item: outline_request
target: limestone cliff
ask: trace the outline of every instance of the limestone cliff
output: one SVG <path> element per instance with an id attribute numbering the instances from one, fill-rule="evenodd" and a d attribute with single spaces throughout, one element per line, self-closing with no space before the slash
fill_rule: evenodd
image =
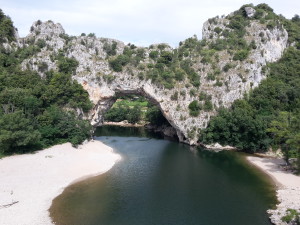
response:
<path id="1" fill-rule="evenodd" d="M 204 23 L 202 36 L 204 40 L 199 40 L 195 37 L 185 40 L 178 48 L 173 49 L 166 45 L 153 45 L 149 47 L 136 47 L 116 40 L 96 37 L 92 34 L 75 37 L 68 36 L 60 24 L 56 24 L 51 21 L 44 22 L 38 21 L 32 25 L 30 34 L 26 37 L 17 39 L 17 46 L 22 47 L 42 43 L 41 51 L 24 60 L 22 64 L 23 69 L 30 69 L 35 70 L 42 76 L 51 69 L 57 70 L 57 55 L 63 53 L 65 57 L 74 58 L 80 63 L 72 78 L 76 80 L 87 90 L 94 105 L 93 109 L 85 117 L 89 118 L 94 126 L 101 125 L 103 121 L 103 115 L 112 105 L 116 99 L 117 94 L 135 93 L 143 95 L 159 106 L 164 116 L 176 130 L 180 141 L 196 145 L 200 129 L 206 127 L 211 117 L 216 114 L 218 107 L 228 107 L 237 99 L 241 98 L 253 88 L 258 86 L 262 80 L 266 78 L 263 68 L 268 62 L 273 62 L 279 59 L 287 46 L 288 36 L 287 32 L 279 22 L 274 27 L 269 27 L 258 20 L 252 18 L 255 13 L 255 9 L 250 7 L 245 8 L 247 24 L 244 28 L 246 33 L 239 40 L 244 39 L 243 45 L 247 45 L 249 50 L 243 59 L 239 59 L 238 51 L 228 47 L 217 48 L 221 42 L 224 46 L 234 30 L 231 22 L 236 13 L 231 14 L 225 17 L 211 19 Z M 162 71 L 171 71 L 170 83 L 174 83 L 171 87 L 167 86 L 168 80 L 163 86 L 158 80 L 154 81 L 153 68 L 163 67 Z M 126 51 L 132 51 L 130 56 L 132 61 L 121 64 L 121 69 L 113 69 L 111 62 Z M 201 105 L 210 104 L 209 107 L 200 110 L 199 115 L 191 116 L 189 110 L 189 104 L 196 99 Z M 188 63 L 197 84 L 192 84 L 182 62 Z M 183 77 L 175 79 L 176 71 L 183 71 Z M 161 63 L 154 56 L 156 51 L 162 59 Z M 189 47 L 189 43 L 195 43 L 195 47 Z M 162 61 L 170 58 L 170 63 Z M 173 69 L 177 64 L 178 68 Z"/>

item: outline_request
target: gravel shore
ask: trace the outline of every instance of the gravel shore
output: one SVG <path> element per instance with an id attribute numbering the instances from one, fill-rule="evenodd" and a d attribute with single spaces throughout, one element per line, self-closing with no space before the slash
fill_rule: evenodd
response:
<path id="1" fill-rule="evenodd" d="M 281 221 L 281 218 L 286 215 L 286 209 L 294 209 L 300 211 L 300 177 L 295 175 L 288 171 L 285 171 L 283 166 L 286 162 L 282 159 L 271 158 L 257 157 L 248 156 L 247 158 L 249 162 L 253 164 L 259 168 L 272 177 L 277 186 L 277 197 L 280 203 L 276 207 L 276 209 L 272 210 L 267 210 L 270 216 L 271 222 L 277 225 L 286 225 L 287 223 Z"/>
<path id="2" fill-rule="evenodd" d="M 48 211 L 54 198 L 63 192 L 65 187 L 73 183 L 90 176 L 98 175 L 107 171 L 114 165 L 116 161 L 120 159 L 120 156 L 114 153 L 112 149 L 99 141 L 91 141 L 82 145 L 77 149 L 72 147 L 70 143 L 59 145 L 31 154 L 19 155 L 7 157 L 0 160 L 0 225 L 45 225 L 52 224 Z"/>

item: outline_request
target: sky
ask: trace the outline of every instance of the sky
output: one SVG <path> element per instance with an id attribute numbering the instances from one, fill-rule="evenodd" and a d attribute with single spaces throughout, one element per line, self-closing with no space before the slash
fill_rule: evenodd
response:
<path id="1" fill-rule="evenodd" d="M 18 30 L 21 37 L 28 35 L 30 28 L 34 21 L 39 20 L 45 21 L 51 20 L 62 25 L 67 34 L 79 36 L 82 33 L 95 33 L 97 37 L 104 37 L 117 39 L 127 43 L 132 43 L 139 46 L 148 46 L 155 43 L 167 43 L 174 47 L 178 46 L 178 43 L 196 34 L 201 39 L 202 25 L 208 19 L 216 16 L 226 15 L 238 9 L 245 4 L 252 3 L 255 5 L 262 3 L 266 3 L 274 9 L 275 13 L 281 14 L 290 19 L 296 14 L 300 14 L 300 0 L 263 0 L 265 1 L 252 0 L 251 2 L 243 0 L 50 0 L 0 0 L 0 7 L 6 15 L 10 16 Z"/>

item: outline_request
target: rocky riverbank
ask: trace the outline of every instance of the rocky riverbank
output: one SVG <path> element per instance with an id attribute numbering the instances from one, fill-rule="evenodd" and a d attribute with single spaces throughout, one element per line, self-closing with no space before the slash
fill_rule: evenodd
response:
<path id="1" fill-rule="evenodd" d="M 277 187 L 277 197 L 279 202 L 280 203 L 276 205 L 276 209 L 269 209 L 268 212 L 269 213 L 271 222 L 276 225 L 288 225 L 286 224 L 292 225 L 297 224 L 296 221 L 292 221 L 289 223 L 282 221 L 282 217 L 287 216 L 287 210 L 290 209 L 296 210 L 300 213 L 300 177 L 287 170 L 285 166 L 285 162 L 283 159 L 273 158 L 260 157 L 248 156 L 247 160 L 272 177 Z"/>

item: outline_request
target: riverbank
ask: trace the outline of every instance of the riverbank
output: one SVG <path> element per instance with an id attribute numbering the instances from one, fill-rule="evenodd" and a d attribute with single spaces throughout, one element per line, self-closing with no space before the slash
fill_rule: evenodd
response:
<path id="1" fill-rule="evenodd" d="M 295 175 L 290 172 L 285 170 L 283 166 L 286 162 L 282 159 L 271 158 L 248 156 L 247 158 L 248 161 L 259 168 L 270 176 L 274 181 L 277 187 L 277 197 L 280 203 L 276 205 L 276 209 L 272 210 L 272 209 L 268 210 L 272 223 L 279 225 L 283 225 L 288 224 L 281 221 L 281 218 L 286 215 L 286 209 L 295 209 L 300 211 L 300 177 Z"/>
<path id="2" fill-rule="evenodd" d="M 136 124 L 129 123 L 126 119 L 125 121 L 117 122 L 104 122 L 103 125 L 115 126 L 126 127 L 144 127 L 146 123 L 134 123 Z"/>
<path id="3" fill-rule="evenodd" d="M 63 192 L 65 187 L 73 183 L 90 176 L 96 176 L 109 170 L 121 157 L 114 153 L 112 149 L 99 141 L 91 141 L 78 147 L 78 149 L 72 147 L 70 143 L 54 146 L 50 148 L 36 152 L 33 154 L 19 155 L 7 157 L 0 160 L 0 225 L 45 225 L 52 224 L 48 211 L 54 198 Z"/>

